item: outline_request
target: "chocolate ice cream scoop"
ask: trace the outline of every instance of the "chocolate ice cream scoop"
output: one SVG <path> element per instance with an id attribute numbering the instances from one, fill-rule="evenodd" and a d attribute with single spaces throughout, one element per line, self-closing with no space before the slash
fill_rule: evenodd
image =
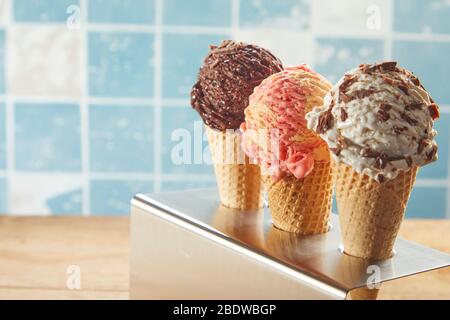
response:
<path id="1" fill-rule="evenodd" d="M 244 110 L 248 104 L 249 97 L 253 91 L 254 87 L 258 85 L 267 77 L 282 70 L 282 62 L 268 51 L 258 46 L 227 40 L 216 46 L 210 46 L 211 50 L 205 59 L 198 75 L 198 80 L 193 87 L 191 93 L 191 105 L 201 116 L 205 124 L 211 128 L 223 131 L 227 129 L 237 129 L 244 120 Z"/>

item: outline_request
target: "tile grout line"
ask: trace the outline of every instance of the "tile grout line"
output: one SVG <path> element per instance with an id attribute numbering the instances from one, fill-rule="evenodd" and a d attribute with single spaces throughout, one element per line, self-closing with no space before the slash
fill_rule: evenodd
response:
<path id="1" fill-rule="evenodd" d="M 82 83 L 80 107 L 80 121 L 82 165 L 82 216 L 88 216 L 90 211 L 90 158 L 89 129 L 89 118 L 88 95 L 89 90 L 88 85 L 89 80 L 88 77 L 88 37 L 86 25 L 88 20 L 87 17 L 88 11 L 87 4 L 87 0 L 80 0 L 81 18 L 80 24 L 81 23 L 79 32 L 81 32 L 81 57 Z"/>
<path id="2" fill-rule="evenodd" d="M 392 59 L 393 36 L 393 15 L 394 5 L 393 0 L 388 0 L 388 8 L 386 18 L 386 32 L 384 36 L 384 60 L 388 60 Z"/>
<path id="3" fill-rule="evenodd" d="M 232 0 L 231 3 L 231 34 L 233 39 L 235 39 L 237 35 L 240 21 L 239 20 L 240 0 Z"/>
<path id="4" fill-rule="evenodd" d="M 9 63 L 9 52 L 11 51 L 6 49 L 10 47 L 10 34 L 13 17 L 13 8 L 12 1 L 8 1 L 9 9 L 8 7 L 9 15 L 6 22 L 4 31 L 5 37 L 4 63 L 5 87 L 5 92 L 6 96 L 5 100 L 6 142 L 6 180 L 6 208 L 9 213 L 12 207 L 11 198 L 11 184 L 13 179 L 15 167 L 15 124 L 14 105 L 10 94 L 8 94 L 9 88 L 9 79 L 8 72 L 10 64 Z"/>
<path id="5" fill-rule="evenodd" d="M 161 171 L 162 131 L 161 127 L 162 117 L 162 55 L 163 47 L 162 40 L 163 0 L 156 0 L 154 5 L 155 7 L 155 23 L 154 48 L 154 98 L 155 104 L 153 109 L 154 113 L 153 118 L 154 132 L 154 183 L 153 181 L 154 192 L 160 192 L 162 183 L 161 178 Z"/>

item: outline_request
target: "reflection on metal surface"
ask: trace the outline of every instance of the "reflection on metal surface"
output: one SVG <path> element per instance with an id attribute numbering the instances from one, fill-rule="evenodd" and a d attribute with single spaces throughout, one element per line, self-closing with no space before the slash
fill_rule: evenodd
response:
<path id="1" fill-rule="evenodd" d="M 332 215 L 332 228 L 326 235 L 300 236 L 274 228 L 271 223 L 269 209 L 243 212 L 221 206 L 215 189 L 208 189 L 161 194 L 136 196 L 132 203 L 132 246 L 131 269 L 131 298 L 180 298 L 203 299 L 207 298 L 232 299 L 267 299 L 343 299 L 350 290 L 364 286 L 372 275 L 368 270 L 368 266 L 376 266 L 379 270 L 379 282 L 386 281 L 450 265 L 449 255 L 399 239 L 396 245 L 396 255 L 389 260 L 373 262 L 343 254 L 341 250 L 340 228 L 337 216 Z"/>
<path id="2" fill-rule="evenodd" d="M 225 235 L 228 235 L 232 238 L 240 241 L 245 244 L 248 244 L 257 248 L 262 249 L 264 242 L 264 235 L 262 226 L 264 215 L 263 209 L 243 212 L 236 209 L 228 208 L 220 204 L 219 204 L 213 217 L 212 226 Z"/>

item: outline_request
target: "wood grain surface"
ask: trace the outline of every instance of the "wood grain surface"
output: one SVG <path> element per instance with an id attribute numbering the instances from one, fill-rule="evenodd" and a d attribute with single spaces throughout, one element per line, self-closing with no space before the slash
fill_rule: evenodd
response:
<path id="1" fill-rule="evenodd" d="M 0 216 L 0 299 L 127 299 L 129 283 L 129 217 L 24 217 Z M 450 268 L 447 268 L 389 282 L 383 285 L 379 295 L 379 299 L 450 299 Z M 402 226 L 401 235 L 405 238 L 445 252 L 450 253 L 450 221 L 436 220 L 408 220 Z M 67 267 L 72 266 L 79 266 L 81 273 L 81 288 L 77 290 L 67 289 Z"/>

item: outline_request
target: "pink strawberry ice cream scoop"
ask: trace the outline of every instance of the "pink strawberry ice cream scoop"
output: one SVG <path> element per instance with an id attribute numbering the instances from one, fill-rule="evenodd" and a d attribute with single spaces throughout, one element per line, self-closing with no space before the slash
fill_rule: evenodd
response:
<path id="1" fill-rule="evenodd" d="M 242 146 L 245 153 L 257 163 L 261 165 L 263 174 L 269 175 L 280 178 L 286 175 L 292 175 L 299 179 L 308 175 L 313 169 L 316 161 L 330 162 L 330 154 L 326 143 L 314 132 L 307 128 L 306 114 L 314 108 L 323 104 L 323 99 L 332 86 L 324 77 L 312 70 L 306 64 L 288 68 L 265 79 L 254 91 L 249 100 L 249 104 L 245 111 L 245 121 L 240 128 L 243 133 Z"/>

